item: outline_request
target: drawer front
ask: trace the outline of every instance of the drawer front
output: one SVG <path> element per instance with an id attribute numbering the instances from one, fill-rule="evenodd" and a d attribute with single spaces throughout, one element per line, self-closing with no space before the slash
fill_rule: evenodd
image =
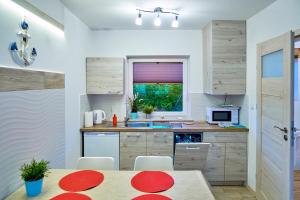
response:
<path id="1" fill-rule="evenodd" d="M 175 147 L 175 151 L 174 166 L 175 170 L 202 170 L 205 168 L 207 156 L 207 149 L 202 148 L 199 144 L 195 143 L 188 144 L 182 143 L 177 143 Z"/>
<path id="2" fill-rule="evenodd" d="M 137 156 L 146 155 L 146 133 L 144 132 L 122 132 L 124 133 L 120 133 L 120 170 L 133 170 L 134 166 L 134 161 Z"/>
<path id="3" fill-rule="evenodd" d="M 247 144 L 245 143 L 227 143 L 226 146 L 225 167 L 225 181 L 246 181 L 247 179 Z"/>
<path id="4" fill-rule="evenodd" d="M 152 156 L 169 156 L 173 157 L 173 145 L 174 137 L 173 132 L 155 132 L 153 133 L 151 132 L 147 133 L 147 155 Z"/>
<path id="5" fill-rule="evenodd" d="M 207 164 L 205 170 L 205 175 L 208 181 L 224 181 L 225 175 L 224 167 L 225 165 L 225 144 L 223 143 L 211 143 L 207 158 Z"/>
<path id="6" fill-rule="evenodd" d="M 245 143 L 247 142 L 248 134 L 243 132 L 205 132 L 203 135 L 203 142 L 214 143 L 223 143 L 221 142 L 228 143 Z"/>

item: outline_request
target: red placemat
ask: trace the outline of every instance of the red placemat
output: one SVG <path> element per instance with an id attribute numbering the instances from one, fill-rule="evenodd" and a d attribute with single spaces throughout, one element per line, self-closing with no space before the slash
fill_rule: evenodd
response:
<path id="1" fill-rule="evenodd" d="M 160 192 L 170 189 L 174 184 L 174 180 L 171 176 L 164 172 L 158 171 L 144 171 L 137 174 L 131 179 L 131 183 L 134 188 L 140 191 L 149 193 L 153 193 Z"/>
<path id="2" fill-rule="evenodd" d="M 144 194 L 146 195 L 142 195 L 134 198 L 131 200 L 173 200 L 170 198 L 162 195 L 154 194 Z"/>
<path id="3" fill-rule="evenodd" d="M 59 182 L 59 186 L 64 190 L 72 192 L 75 192 L 87 190 L 95 187 L 102 183 L 104 179 L 104 175 L 101 173 L 96 171 L 90 170 L 81 170 L 83 171 L 78 171 L 65 176 Z"/>
<path id="4" fill-rule="evenodd" d="M 91 198 L 83 194 L 77 193 L 65 193 L 58 195 L 50 199 L 51 200 L 92 200 Z"/>

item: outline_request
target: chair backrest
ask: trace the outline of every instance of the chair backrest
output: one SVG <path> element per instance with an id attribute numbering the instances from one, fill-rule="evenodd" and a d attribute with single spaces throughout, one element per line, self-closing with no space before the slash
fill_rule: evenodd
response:
<path id="1" fill-rule="evenodd" d="M 135 160 L 134 169 L 135 171 L 150 170 L 161 170 L 172 171 L 173 169 L 173 160 L 171 157 L 167 156 L 137 156 Z"/>
<path id="2" fill-rule="evenodd" d="M 114 170 L 114 158 L 112 157 L 80 157 L 78 160 L 77 165 L 77 169 L 83 169 L 100 170 Z"/>

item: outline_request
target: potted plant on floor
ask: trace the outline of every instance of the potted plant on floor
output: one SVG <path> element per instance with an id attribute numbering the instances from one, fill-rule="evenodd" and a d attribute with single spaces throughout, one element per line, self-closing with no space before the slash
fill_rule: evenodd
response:
<path id="1" fill-rule="evenodd" d="M 138 117 L 137 113 L 138 111 L 138 101 L 141 101 L 141 99 L 138 99 L 138 94 L 137 94 L 133 96 L 133 98 L 128 97 L 130 98 L 128 98 L 131 110 L 130 117 L 132 119 L 137 119 Z"/>
<path id="2" fill-rule="evenodd" d="M 143 109 L 143 111 L 146 115 L 146 119 L 150 119 L 151 117 L 152 112 L 154 111 L 154 107 L 151 105 L 145 105 Z"/>
<path id="3" fill-rule="evenodd" d="M 48 167 L 49 161 L 43 160 L 42 160 L 39 162 L 38 162 L 34 159 L 33 159 L 30 164 L 25 164 L 20 168 L 21 174 L 22 179 L 25 181 L 25 185 L 27 196 L 32 197 L 36 196 L 40 194 L 42 190 L 43 180 L 43 178 L 47 176 L 49 172 L 49 165 Z"/>

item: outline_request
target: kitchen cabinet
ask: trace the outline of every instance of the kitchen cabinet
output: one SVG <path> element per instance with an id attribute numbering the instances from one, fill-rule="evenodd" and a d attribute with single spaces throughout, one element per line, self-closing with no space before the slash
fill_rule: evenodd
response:
<path id="1" fill-rule="evenodd" d="M 246 84 L 246 21 L 215 20 L 214 20 L 203 28 L 203 73 L 204 89 L 205 93 L 215 95 L 238 95 L 245 94 Z"/>
<path id="2" fill-rule="evenodd" d="M 147 154 L 146 141 L 146 136 L 147 132 L 121 132 L 120 135 L 120 170 L 133 170 L 135 158 L 138 156 L 146 156 Z"/>
<path id="3" fill-rule="evenodd" d="M 147 135 L 147 155 L 150 156 L 169 156 L 173 157 L 173 149 L 174 139 L 173 132 L 148 132 Z"/>
<path id="4" fill-rule="evenodd" d="M 120 132 L 120 170 L 133 170 L 135 158 L 138 156 L 169 156 L 173 157 L 173 132 Z"/>
<path id="5" fill-rule="evenodd" d="M 240 185 L 244 184 L 247 180 L 247 134 L 242 132 L 205 132 L 203 138 L 203 142 L 211 143 L 211 147 L 208 154 L 205 175 L 208 181 L 213 185 L 222 185 L 226 184 L 235 185 Z"/>
<path id="6" fill-rule="evenodd" d="M 213 182 L 224 181 L 225 173 L 225 143 L 211 143 L 211 144 L 207 157 L 206 164 L 206 168 L 205 173 L 206 177 L 209 182 Z"/>
<path id="7" fill-rule="evenodd" d="M 122 95 L 124 92 L 124 58 L 108 58 L 90 57 L 86 59 L 86 90 L 87 94 L 117 94 Z"/>
<path id="8" fill-rule="evenodd" d="M 176 143 L 175 152 L 174 169 L 177 170 L 201 170 L 205 169 L 206 157 L 207 156 L 202 156 L 207 154 L 208 149 L 206 148 L 202 148 L 200 143 Z"/>

